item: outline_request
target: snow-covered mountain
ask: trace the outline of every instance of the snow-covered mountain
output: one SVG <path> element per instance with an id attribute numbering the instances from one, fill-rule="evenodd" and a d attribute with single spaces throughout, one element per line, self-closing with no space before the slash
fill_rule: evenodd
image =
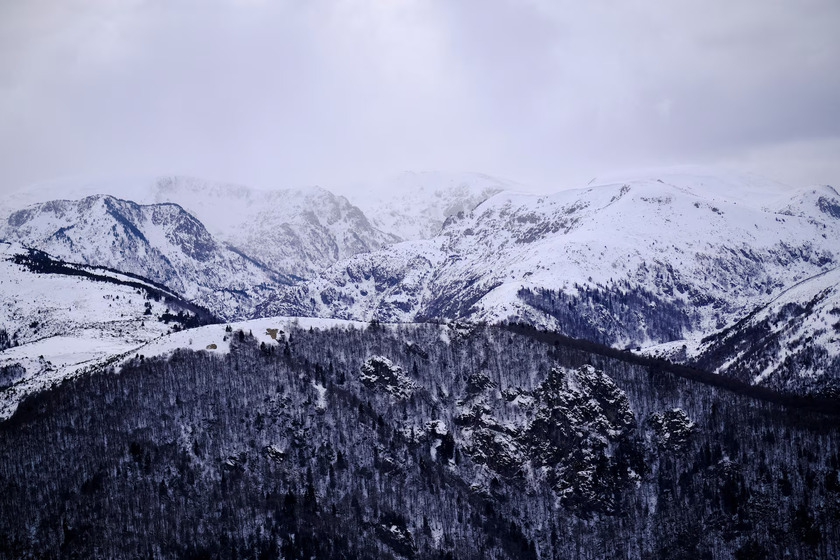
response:
<path id="1" fill-rule="evenodd" d="M 468 212 L 488 198 L 504 190 L 521 190 L 521 186 L 513 182 L 477 173 L 407 172 L 382 182 L 358 190 L 353 199 L 364 211 L 374 225 L 381 230 L 394 234 L 404 240 L 428 239 L 438 234 L 447 218 L 460 212 Z"/>
<path id="2" fill-rule="evenodd" d="M 840 195 L 830 186 L 798 190 L 758 177 L 683 169 L 636 176 L 541 197 L 504 190 L 518 185 L 475 174 L 416 173 L 391 180 L 386 196 L 359 196 L 367 215 L 347 200 L 321 189 L 270 192 L 182 177 L 167 177 L 119 184 L 126 194 L 153 204 L 141 205 L 107 196 L 93 196 L 77 201 L 52 201 L 13 212 L 0 230 L 0 237 L 19 241 L 67 260 L 107 266 L 146 276 L 206 306 L 225 319 L 281 315 L 395 321 L 453 318 L 490 322 L 516 320 L 556 329 L 570 335 L 619 346 L 644 346 L 680 359 L 709 358 L 708 366 L 741 377 L 748 376 L 732 357 L 698 342 L 750 316 L 795 285 L 838 266 L 840 239 Z M 20 204 L 23 196 L 51 196 L 74 189 L 59 185 L 10 198 L 6 206 Z M 781 346 L 808 339 L 809 324 L 798 315 L 792 319 L 803 336 Z M 761 369 L 777 371 L 789 355 L 778 352 Z M 751 374 L 750 379 L 775 384 L 781 374 Z M 838 350 L 821 342 L 819 347 L 830 359 Z M 100 190 L 108 185 L 93 182 L 81 189 Z M 169 201 L 181 202 L 194 216 Z M 277 270 L 294 272 L 294 277 L 282 276 Z M 817 372 L 818 365 L 801 372 Z"/>
<path id="3" fill-rule="evenodd" d="M 397 241 L 431 238 L 437 234 L 448 217 L 462 211 L 468 211 L 501 190 L 521 190 L 517 183 L 476 173 L 407 172 L 397 176 L 356 187 L 350 200 L 319 187 L 272 190 L 262 190 L 246 186 L 178 175 L 90 180 L 64 180 L 37 185 L 13 194 L 0 203 L 0 215 L 37 203 L 57 200 L 78 199 L 97 194 L 106 194 L 143 204 L 171 202 L 178 204 L 200 220 L 214 236 L 274 270 L 302 277 L 312 276 L 334 263 L 356 254 L 378 249 Z"/>
<path id="4" fill-rule="evenodd" d="M 35 203 L 63 199 L 77 199 L 96 194 L 108 194 L 141 204 L 176 203 L 197 218 L 214 237 L 268 268 L 283 274 L 304 277 L 311 276 L 337 261 L 358 253 L 370 251 L 399 240 L 397 236 L 379 230 L 370 223 L 364 213 L 346 199 L 319 187 L 275 190 L 261 190 L 245 186 L 183 176 L 161 176 L 140 178 L 84 181 L 59 181 L 33 187 L 11 195 L 4 204 L 7 213 Z"/>
<path id="5" fill-rule="evenodd" d="M 0 238 L 33 247 L 70 262 L 109 267 L 148 278 L 161 283 L 190 300 L 199 302 L 225 318 L 248 316 L 255 303 L 263 298 L 277 283 L 288 280 L 218 242 L 197 219 L 173 203 L 143 205 L 105 195 L 93 195 L 77 201 L 59 200 L 34 205 L 12 213 L 5 223 L 0 224 Z"/>
<path id="6" fill-rule="evenodd" d="M 795 392 L 826 391 L 833 385 L 833 393 L 840 393 L 840 268 L 835 268 L 790 287 L 770 302 L 719 332 L 704 338 L 699 346 L 692 351 L 691 362 L 703 368 L 754 383 L 760 383 Z"/>
<path id="7" fill-rule="evenodd" d="M 178 328 L 208 322 L 206 314 L 164 287 L 144 279 L 114 271 L 64 263 L 26 249 L 18 244 L 0 242 L 0 418 L 8 417 L 22 397 L 81 371 L 94 369 L 112 361 L 115 357 L 132 351 Z"/>
<path id="8" fill-rule="evenodd" d="M 451 217 L 436 238 L 398 244 L 339 263 L 309 283 L 288 288 L 258 310 L 262 314 L 307 314 L 359 319 L 406 320 L 448 317 L 479 321 L 520 320 L 557 329 L 574 335 L 619 345 L 641 345 L 683 338 L 691 333 L 711 333 L 775 297 L 795 283 L 837 266 L 840 243 L 840 221 L 831 211 L 840 198 L 831 187 L 799 192 L 753 178 L 733 176 L 666 175 L 562 192 L 549 197 L 501 192 L 472 210 Z"/>
<path id="9" fill-rule="evenodd" d="M 155 202 L 176 202 L 197 216 L 211 231 L 233 247 L 275 270 L 300 277 L 309 277 L 338 261 L 356 254 L 378 249 L 399 240 L 397 236 L 380 230 L 373 226 L 363 212 L 343 197 L 319 187 L 270 191 L 263 191 L 247 187 L 217 183 L 186 177 L 162 177 L 155 182 L 152 195 Z"/>

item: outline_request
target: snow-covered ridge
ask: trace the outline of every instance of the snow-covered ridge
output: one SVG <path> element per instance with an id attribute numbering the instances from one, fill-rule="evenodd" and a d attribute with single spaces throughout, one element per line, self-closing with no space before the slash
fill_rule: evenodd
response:
<path id="1" fill-rule="evenodd" d="M 754 383 L 760 383 L 795 392 L 826 391 L 833 383 L 834 391 L 840 390 L 840 294 L 840 266 L 794 285 L 768 303 L 721 331 L 705 338 L 687 358 L 708 369 Z"/>
<path id="2" fill-rule="evenodd" d="M 90 276 L 32 272 L 26 265 L 15 263 L 15 256 L 27 254 L 26 249 L 18 244 L 0 242 L 0 328 L 11 347 L 0 350 L 0 418 L 12 413 L 21 398 L 69 376 L 112 361 L 119 356 L 169 332 L 175 324 L 166 318 L 167 313 L 175 315 L 180 311 L 190 313 L 188 304 L 165 292 L 161 292 L 160 287 L 138 278 L 100 269 L 86 270 Z M 109 282 L 98 281 L 92 276 L 109 278 Z"/>
<path id="3" fill-rule="evenodd" d="M 798 189 L 755 174 L 737 172 L 713 167 L 693 165 L 684 165 L 654 169 L 646 169 L 605 175 L 594 178 L 588 186 L 600 186 L 614 184 L 637 184 L 655 181 L 704 198 L 711 202 L 720 201 L 749 206 L 755 209 L 776 212 L 780 205 L 794 196 Z"/>
<path id="4" fill-rule="evenodd" d="M 477 173 L 448 173 L 434 172 L 414 173 L 406 172 L 381 184 L 360 190 L 353 199 L 364 211 L 374 225 L 380 229 L 394 234 L 405 240 L 430 239 L 439 233 L 446 219 L 461 212 L 468 212 L 491 196 L 505 190 L 520 190 L 521 186 L 513 182 Z"/>
<path id="5" fill-rule="evenodd" d="M 187 298 L 197 301 L 224 317 L 232 318 L 248 315 L 255 299 L 278 283 L 287 280 L 228 248 L 214 238 L 197 219 L 173 203 L 143 205 L 105 195 L 93 195 L 77 201 L 59 200 L 38 204 L 13 212 L 0 227 L 0 237 L 34 247 L 67 261 L 104 266 L 146 277 L 163 284 Z"/>
<path id="6" fill-rule="evenodd" d="M 303 277 L 309 276 L 335 262 L 357 253 L 370 251 L 399 240 L 396 236 L 379 230 L 371 225 L 364 213 L 344 198 L 318 187 L 264 191 L 242 186 L 219 184 L 187 177 L 162 177 L 157 180 L 151 195 L 156 202 L 167 201 L 178 202 L 195 215 L 219 238 L 274 270 Z"/>
<path id="7" fill-rule="evenodd" d="M 264 314 L 298 313 L 358 319 L 409 320 L 426 317 L 446 317 L 493 321 L 516 319 L 565 330 L 567 315 L 580 317 L 611 343 L 643 345 L 715 330 L 774 297 L 793 284 L 837 265 L 840 242 L 840 221 L 817 204 L 805 204 L 801 193 L 788 188 L 789 200 L 777 209 L 798 203 L 801 215 L 779 214 L 768 209 L 773 200 L 778 205 L 777 190 L 750 204 L 739 202 L 748 198 L 754 185 L 741 192 L 718 185 L 707 197 L 703 184 L 691 182 L 692 178 L 669 182 L 656 178 L 573 190 L 545 196 L 500 192 L 471 211 L 448 219 L 440 235 L 430 240 L 402 243 L 337 264 L 306 285 L 291 287 L 259 310 Z M 647 302 L 644 307 L 625 309 L 636 330 L 629 332 L 615 319 L 611 294 L 625 301 L 630 293 Z M 651 322 L 671 320 L 657 315 L 656 309 L 668 310 L 667 305 L 683 315 L 675 325 L 652 330 Z M 559 295 L 570 300 L 566 312 L 555 304 Z M 523 300 L 523 290 L 534 292 Z"/>
<path id="8" fill-rule="evenodd" d="M 325 330 L 337 328 L 364 330 L 369 327 L 369 323 L 357 321 L 304 317 L 267 317 L 224 324 L 210 325 L 172 333 L 149 342 L 141 347 L 137 347 L 137 352 L 147 357 L 167 355 L 179 349 L 187 349 L 195 351 L 208 351 L 218 355 L 230 352 L 231 337 L 236 336 L 239 331 L 255 338 L 258 343 L 277 347 L 288 340 L 288 335 L 298 329 L 314 329 Z"/>
<path id="9" fill-rule="evenodd" d="M 13 194 L 0 204 L 0 217 L 33 204 L 59 200 L 76 200 L 93 195 L 106 194 L 143 204 L 176 203 L 200 220 L 213 236 L 271 269 L 302 277 L 311 276 L 332 264 L 355 254 L 376 250 L 399 240 L 431 237 L 439 231 L 446 218 L 460 211 L 468 211 L 491 195 L 505 189 L 518 188 L 516 183 L 474 173 L 406 173 L 379 183 L 359 186 L 350 200 L 319 187 L 262 190 L 246 186 L 177 175 L 168 176 L 89 180 L 66 180 L 37 185 Z"/>
<path id="10" fill-rule="evenodd" d="M 35 204 L 60 199 L 78 199 L 94 195 L 106 194 L 146 205 L 175 203 L 197 218 L 215 238 L 273 270 L 296 276 L 308 276 L 339 260 L 354 254 L 379 248 L 400 238 L 381 231 L 370 224 L 364 213 L 344 198 L 319 187 L 273 190 L 261 190 L 246 186 L 182 176 L 162 176 L 129 180 L 60 182 L 15 193 L 4 204 L 7 213 Z"/>
<path id="11" fill-rule="evenodd" d="M 219 356 L 229 353 L 232 339 L 241 332 L 265 347 L 281 350 L 287 342 L 294 344 L 293 333 L 301 330 L 368 329 L 371 323 L 307 317 L 271 317 L 221 324 L 212 324 L 184 330 L 173 330 L 173 325 L 156 319 L 169 309 L 166 304 L 149 299 L 132 288 L 94 282 L 84 278 L 53 275 L 33 275 L 4 259 L 1 263 L 3 298 L 0 302 L 7 318 L 0 326 L 0 330 L 21 333 L 14 339 L 16 346 L 0 351 L 0 420 L 9 417 L 23 398 L 72 377 L 111 367 L 120 368 L 126 361 L 169 355 L 178 350 L 204 351 Z M 378 324 L 376 328 L 391 329 L 411 327 L 407 325 Z M 441 326 L 442 340 L 448 340 L 445 332 L 449 327 Z M 34 297 L 43 290 L 53 297 Z M 28 327 L 38 321 L 35 328 Z"/>

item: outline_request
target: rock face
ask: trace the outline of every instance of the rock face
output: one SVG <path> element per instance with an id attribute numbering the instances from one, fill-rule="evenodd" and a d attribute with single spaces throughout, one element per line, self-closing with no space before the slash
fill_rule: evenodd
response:
<path id="1" fill-rule="evenodd" d="M 582 512 L 611 511 L 617 506 L 612 497 L 628 484 L 639 478 L 635 470 L 641 470 L 641 448 L 633 439 L 636 422 L 626 396 L 606 375 L 590 366 L 570 370 L 553 368 L 544 381 L 534 391 L 510 390 L 500 399 L 493 398 L 493 385 L 488 385 L 485 378 L 472 378 L 468 381 L 467 398 L 461 402 L 455 421 L 461 428 L 462 445 L 476 463 L 487 466 L 492 475 L 512 480 L 534 477 L 545 480 L 555 494 L 566 506 Z"/>
<path id="2" fill-rule="evenodd" d="M 585 511 L 614 511 L 617 506 L 614 497 L 627 485 L 639 479 L 638 471 L 642 470 L 642 450 L 633 439 L 636 422 L 626 396 L 604 373 L 588 365 L 573 371 L 552 370 L 536 392 L 538 406 L 535 415 L 526 430 L 534 467 L 542 469 L 554 491 L 565 503 Z"/>
<path id="3" fill-rule="evenodd" d="M 410 397 L 415 387 L 414 383 L 405 375 L 400 367 L 395 365 L 388 359 L 381 356 L 372 356 L 361 366 L 359 379 L 365 386 L 375 390 L 384 391 L 398 399 L 405 399 Z"/>
<path id="4" fill-rule="evenodd" d="M 287 280 L 226 247 L 214 238 L 197 219 L 175 204 L 142 205 L 108 196 L 92 196 L 76 201 L 55 201 L 35 205 L 12 213 L 0 228 L 0 237 L 39 249 L 66 261 L 108 267 L 154 280 L 228 318 L 248 316 L 256 302 L 266 296 L 273 286 Z"/>
<path id="5" fill-rule="evenodd" d="M 653 431 L 656 443 L 661 448 L 673 451 L 683 450 L 688 445 L 691 435 L 695 428 L 695 424 L 691 421 L 685 411 L 679 408 L 676 408 L 662 412 L 658 412 L 651 415 L 648 421 Z"/>

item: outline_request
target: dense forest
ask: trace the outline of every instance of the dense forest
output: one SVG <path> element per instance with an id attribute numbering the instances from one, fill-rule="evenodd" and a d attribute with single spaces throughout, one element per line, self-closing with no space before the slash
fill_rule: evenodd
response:
<path id="1" fill-rule="evenodd" d="M 517 293 L 518 298 L 536 311 L 544 314 L 556 321 L 556 329 L 570 336 L 610 345 L 621 343 L 634 346 L 646 344 L 651 340 L 663 342 L 682 339 L 699 322 L 699 316 L 688 303 L 680 299 L 667 301 L 640 287 L 635 287 L 626 280 L 595 288 L 575 285 L 574 295 L 561 290 L 521 288 Z"/>
<path id="2" fill-rule="evenodd" d="M 371 325 L 367 329 L 296 330 L 276 333 L 276 344 L 258 344 L 248 332 L 230 331 L 231 353 L 177 351 L 168 357 L 136 357 L 121 368 L 80 377 L 28 398 L 0 428 L 0 558 L 521 558 L 592 559 L 681 558 L 735 559 L 840 557 L 840 433 L 837 416 L 769 402 L 685 378 L 661 368 L 498 327 L 455 325 Z"/>

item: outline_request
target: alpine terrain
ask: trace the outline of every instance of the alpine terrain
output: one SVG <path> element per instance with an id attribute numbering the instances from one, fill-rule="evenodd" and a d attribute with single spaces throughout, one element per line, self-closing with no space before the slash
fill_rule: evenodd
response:
<path id="1" fill-rule="evenodd" d="M 797 189 L 757 177 L 695 168 L 593 180 L 585 186 L 539 195 L 514 182 L 474 173 L 407 173 L 346 197 L 320 187 L 266 190 L 182 176 L 49 183 L 14 193 L 0 206 L 0 558 L 83 558 L 732 559 L 840 557 L 840 194 L 828 185 Z"/>

